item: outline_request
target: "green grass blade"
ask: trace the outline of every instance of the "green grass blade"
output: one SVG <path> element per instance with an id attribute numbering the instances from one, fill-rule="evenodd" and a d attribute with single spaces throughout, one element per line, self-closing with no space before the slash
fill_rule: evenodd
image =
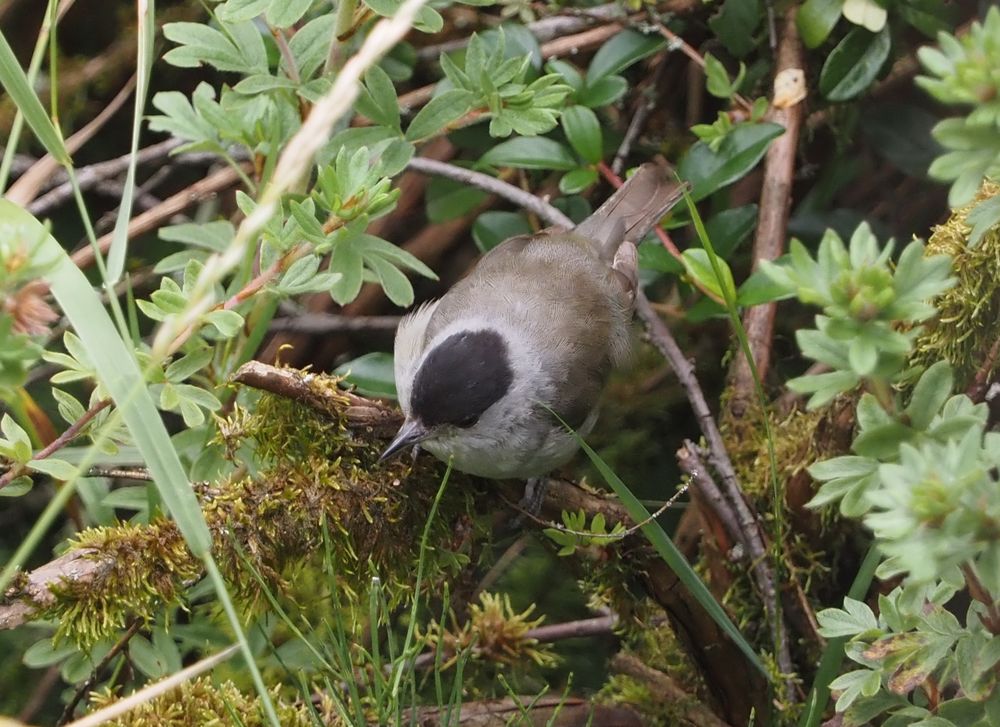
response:
<path id="1" fill-rule="evenodd" d="M 844 655 L 845 636 L 828 640 L 820 660 L 810 693 L 805 704 L 805 709 L 799 722 L 799 727 L 818 727 L 821 720 L 830 696 L 829 684 L 838 676 Z M 870 547 L 861 565 L 849 590 L 848 596 L 856 600 L 864 599 L 881 559 L 881 554 L 874 542 Z"/>
<path id="2" fill-rule="evenodd" d="M 573 430 L 567 427 L 600 474 L 612 488 L 635 523 L 646 522 L 641 530 L 662 558 L 688 590 L 716 623 L 732 640 L 754 666 L 770 680 L 769 674 L 756 652 L 732 622 L 722 606 L 718 603 L 700 578 L 666 534 L 658 522 L 650 519 L 650 513 L 628 487 L 591 447 Z"/>
<path id="3" fill-rule="evenodd" d="M 7 200 L 0 200 L 0 219 L 20 229 L 26 240 L 39 244 L 37 258 L 49 271 L 45 276 L 55 297 L 81 340 L 104 385 L 115 401 L 127 426 L 153 477 L 164 502 L 177 523 L 189 547 L 196 556 L 203 557 L 211 548 L 211 538 L 198 502 L 184 472 L 169 435 L 147 389 L 144 377 L 132 352 L 125 344 L 115 328 L 91 284 L 58 243 L 33 216 Z"/>
<path id="4" fill-rule="evenodd" d="M 127 231 L 134 201 L 137 154 L 153 58 L 153 46 L 155 30 L 155 0 L 146 0 L 137 4 L 140 11 L 138 17 L 137 79 L 133 120 L 130 156 L 122 197 L 108 255 L 108 284 L 113 285 L 121 278 L 124 268 L 128 240 Z"/>
<path id="5" fill-rule="evenodd" d="M 152 400 L 143 374 L 132 351 L 126 346 L 90 283 L 60 245 L 34 217 L 10 201 L 0 200 L 0 222 L 8 223 L 23 236 L 27 243 L 36 245 L 36 258 L 47 272 L 45 276 L 57 301 L 79 337 L 104 386 L 115 401 L 118 410 L 155 481 L 160 496 L 176 523 L 192 553 L 201 558 L 229 619 L 257 688 L 261 701 L 272 724 L 278 726 L 276 714 L 221 576 L 211 556 L 211 537 L 202 512 L 162 419 Z"/>
<path id="6" fill-rule="evenodd" d="M 411 670 L 407 662 L 410 658 L 409 652 L 411 647 L 415 632 L 418 616 L 420 593 L 426 562 L 430 530 L 437 512 L 439 504 L 448 483 L 452 469 L 450 460 L 434 499 L 424 527 L 420 543 L 417 570 L 409 624 L 401 651 L 401 658 L 394 665 L 393 682 L 391 692 L 393 700 L 398 700 L 401 681 L 405 673 Z"/>
<path id="7" fill-rule="evenodd" d="M 0 82 L 5 88 L 33 132 L 52 157 L 64 165 L 69 166 L 72 162 L 63 142 L 61 135 L 50 120 L 15 56 L 3 33 L 0 31 Z"/>
<path id="8" fill-rule="evenodd" d="M 49 0 L 47 10 L 42 22 L 29 65 L 26 79 L 30 89 L 34 86 L 42 60 L 44 56 L 49 37 L 49 29 L 56 20 L 56 15 L 58 4 L 57 0 Z M 5 191 L 23 127 L 24 118 L 19 109 L 13 123 L 8 137 L 5 141 L 6 146 L 0 166 L 0 193 Z"/>
<path id="9" fill-rule="evenodd" d="M 722 290 L 727 311 L 733 328 L 752 375 L 756 397 L 761 408 L 761 417 L 768 449 L 769 476 L 771 483 L 772 512 L 774 519 L 774 564 L 775 578 L 780 584 L 783 567 L 781 548 L 784 541 L 784 510 L 777 467 L 777 459 L 772 428 L 767 414 L 768 402 L 740 315 L 733 289 L 724 284 L 725 277 L 722 264 L 708 235 L 702 219 L 693 200 L 685 187 L 681 188 L 698 237 L 709 258 L 715 276 Z M 782 650 L 781 638 L 782 630 L 773 628 L 775 654 L 780 654 Z M 776 625 L 782 623 L 781 602 L 779 597 L 774 603 Z"/>

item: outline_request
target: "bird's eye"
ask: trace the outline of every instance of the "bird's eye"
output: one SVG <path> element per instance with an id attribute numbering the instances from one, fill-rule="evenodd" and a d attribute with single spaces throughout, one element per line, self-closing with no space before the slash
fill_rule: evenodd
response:
<path id="1" fill-rule="evenodd" d="M 480 417 L 477 416 L 470 416 L 464 418 L 455 424 L 460 428 L 469 428 L 475 425 Z"/>

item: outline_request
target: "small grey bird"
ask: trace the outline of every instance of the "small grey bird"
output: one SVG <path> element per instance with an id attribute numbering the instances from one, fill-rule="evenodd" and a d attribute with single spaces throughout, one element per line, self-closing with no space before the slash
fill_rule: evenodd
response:
<path id="1" fill-rule="evenodd" d="M 483 256 L 471 273 L 438 300 L 425 304 L 402 320 L 396 333 L 394 374 L 399 401 L 406 418 L 404 423 L 382 455 L 383 459 L 415 443 L 462 472 L 489 478 L 529 478 L 537 478 L 568 462 L 578 445 L 546 406 L 581 434 L 588 433 L 596 419 L 596 404 L 610 369 L 627 359 L 630 341 L 630 325 L 637 285 L 637 243 L 682 195 L 681 186 L 670 178 L 666 166 L 650 163 L 642 165 L 598 210 L 571 231 L 556 227 L 506 240 Z"/>

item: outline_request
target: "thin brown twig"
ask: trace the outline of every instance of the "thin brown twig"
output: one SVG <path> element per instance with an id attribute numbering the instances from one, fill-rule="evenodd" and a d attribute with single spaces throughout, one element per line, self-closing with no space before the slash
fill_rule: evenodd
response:
<path id="1" fill-rule="evenodd" d="M 76 170 L 77 183 L 83 192 L 98 184 L 127 170 L 131 154 L 125 154 L 116 158 L 86 166 Z M 44 214 L 70 198 L 73 193 L 73 187 L 67 180 L 53 187 L 30 203 L 27 208 L 34 216 Z M 171 138 L 144 148 L 137 152 L 137 164 L 145 164 L 157 162 L 166 158 L 171 151 L 183 143 L 181 139 Z"/>
<path id="2" fill-rule="evenodd" d="M 370 333 L 393 333 L 398 326 L 401 317 L 392 315 L 350 316 L 326 313 L 303 313 L 298 315 L 272 319 L 268 329 L 273 332 L 286 332 L 312 334 Z"/>
<path id="3" fill-rule="evenodd" d="M 32 456 L 31 461 L 42 460 L 50 456 L 73 440 L 88 423 L 99 413 L 111 404 L 113 400 L 109 398 L 97 401 L 61 434 L 49 444 Z M 8 485 L 15 479 L 25 474 L 30 468 L 26 465 L 21 465 L 10 469 L 0 477 L 0 490 Z"/>
<path id="4" fill-rule="evenodd" d="M 50 154 L 46 154 L 35 163 L 31 168 L 15 181 L 5 193 L 7 199 L 21 206 L 25 206 L 37 196 L 39 190 L 44 184 L 62 165 Z M 130 97 L 137 81 L 137 77 L 134 73 L 118 93 L 97 116 L 65 141 L 67 153 L 72 154 L 89 141 L 111 119 Z"/>
<path id="5" fill-rule="evenodd" d="M 965 563 L 961 568 L 971 597 L 985 606 L 987 610 L 987 618 L 983 621 L 991 633 L 995 635 L 1000 634 L 1000 606 L 995 598 L 982 582 L 973 566 Z"/>
<path id="6" fill-rule="evenodd" d="M 240 180 L 240 173 L 231 166 L 226 166 L 166 199 L 155 208 L 136 216 L 129 222 L 127 234 L 130 239 L 156 228 L 164 221 L 194 204 L 208 198 L 233 185 Z M 94 262 L 94 246 L 89 245 L 73 253 L 71 258 L 78 267 L 85 268 Z M 108 234 L 97 239 L 97 247 L 105 254 L 112 241 L 112 235 Z"/>
<path id="7" fill-rule="evenodd" d="M 760 211 L 753 251 L 754 269 L 764 260 L 775 260 L 784 253 L 794 177 L 797 147 L 804 114 L 804 101 L 800 100 L 790 106 L 772 109 L 769 119 L 785 127 L 785 133 L 772 142 L 765 157 L 764 176 L 760 200 Z M 777 304 L 773 302 L 747 308 L 743 321 L 750 350 L 760 379 L 765 380 L 769 368 Z M 737 351 L 730 373 L 732 395 L 729 401 L 730 411 L 739 418 L 746 412 L 756 395 L 756 383 L 754 375 L 743 352 Z M 777 77 L 781 73 L 803 68 L 803 52 L 795 20 L 796 9 L 793 5 L 785 14 L 775 72 Z"/>
<path id="8" fill-rule="evenodd" d="M 721 478 L 725 497 L 736 518 L 738 538 L 749 553 L 754 563 L 754 578 L 769 616 L 768 621 L 773 641 L 778 648 L 779 667 L 784 674 L 792 675 L 794 668 L 787 640 L 788 629 L 784 625 L 777 594 L 775 577 L 769 562 L 762 526 L 759 519 L 751 510 L 744 496 L 720 431 L 711 412 L 694 372 L 694 367 L 683 354 L 666 325 L 656 315 L 644 293 L 641 289 L 636 298 L 636 310 L 646 325 L 651 342 L 658 348 L 671 365 L 684 389 L 709 448 L 709 462 Z"/>
<path id="9" fill-rule="evenodd" d="M 675 48 L 679 49 L 693 62 L 703 70 L 705 69 L 705 61 L 702 55 L 681 37 L 670 30 L 661 22 L 657 20 L 655 24 L 659 33 L 670 43 L 671 48 Z M 732 98 L 748 115 L 752 109 L 752 104 L 744 97 L 738 93 L 734 93 Z"/>
<path id="10" fill-rule="evenodd" d="M 132 637 L 136 634 L 143 623 L 141 619 L 135 619 L 129 627 L 94 668 L 86 680 L 76 689 L 73 698 L 63 711 L 56 725 L 64 725 L 72 719 L 76 707 L 96 682 L 100 674 L 106 667 L 128 644 Z"/>
<path id="11" fill-rule="evenodd" d="M 649 116 L 657 105 L 659 85 L 668 64 L 661 60 L 648 87 L 639 94 L 638 105 L 630 121 L 625 134 L 613 158 L 610 168 L 612 172 L 620 177 L 624 169 L 624 164 L 631 151 L 632 146 L 642 131 Z"/>

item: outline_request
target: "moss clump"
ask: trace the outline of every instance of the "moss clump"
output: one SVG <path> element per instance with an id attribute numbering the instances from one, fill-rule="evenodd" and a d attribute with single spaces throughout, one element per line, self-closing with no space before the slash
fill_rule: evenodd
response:
<path id="1" fill-rule="evenodd" d="M 754 406 L 739 418 L 724 418 L 721 429 L 738 478 L 744 492 L 753 499 L 766 504 L 765 511 L 771 508 L 771 480 L 770 455 L 766 430 L 761 419 L 760 406 Z M 768 412 L 774 445 L 778 481 L 783 484 L 800 475 L 813 463 L 830 455 L 829 442 L 816 436 L 828 410 L 804 411 L 796 410 L 781 419 L 773 412 Z"/>
<path id="2" fill-rule="evenodd" d="M 126 627 L 131 619 L 138 618 L 150 622 L 161 605 L 180 602 L 184 584 L 198 577 L 201 572 L 201 562 L 192 555 L 175 524 L 166 520 L 158 520 L 148 525 L 121 524 L 117 526 L 92 529 L 81 532 L 71 546 L 92 551 L 88 558 L 100 561 L 93 577 L 80 582 L 63 581 L 52 588 L 57 602 L 42 615 L 57 621 L 56 642 L 68 638 L 78 645 L 88 647 Z"/>
<path id="3" fill-rule="evenodd" d="M 131 710 L 121 718 L 104 723 L 113 727 L 222 727 L 240 723 L 246 727 L 266 727 L 269 723 L 265 716 L 258 696 L 244 694 L 230 681 L 214 684 L 209 677 L 200 677 L 165 693 Z M 277 690 L 273 690 L 271 696 L 282 727 L 312 727 L 316 722 L 311 710 L 305 704 L 289 704 L 278 699 Z M 320 704 L 319 711 L 323 724 L 335 727 L 344 724 L 335 714 L 331 704 Z M 106 707 L 119 699 L 106 690 L 92 695 L 92 703 L 95 708 Z"/>
<path id="4" fill-rule="evenodd" d="M 998 333 L 997 321 L 1000 317 L 1000 277 L 996 272 L 1000 267 L 1000 227 L 995 227 L 984 235 L 975 247 L 970 247 L 968 241 L 971 227 L 966 218 L 977 202 L 1000 195 L 1000 184 L 985 180 L 973 203 L 955 210 L 945 223 L 936 227 L 926 246 L 926 255 L 947 254 L 953 259 L 952 272 L 958 283 L 933 301 L 939 312 L 937 319 L 929 325 L 916 342 L 912 363 L 926 366 L 944 358 L 950 361 L 954 369 L 958 388 L 964 388 L 987 359 L 988 353 L 996 341 Z"/>
<path id="5" fill-rule="evenodd" d="M 264 604 L 264 588 L 281 595 L 288 588 L 283 576 L 329 544 L 339 592 L 348 598 L 366 591 L 372 574 L 379 575 L 390 607 L 409 595 L 421 534 L 441 477 L 441 467 L 424 459 L 417 468 L 403 458 L 385 466 L 376 465 L 377 448 L 348 429 L 342 418 L 322 416 L 285 399 L 264 394 L 253 412 L 240 408 L 219 425 L 225 445 L 237 468 L 229 479 L 196 487 L 213 540 L 213 553 L 239 606 L 248 614 Z M 88 549 L 87 558 L 95 562 L 95 575 L 78 583 L 65 582 L 52 589 L 58 599 L 44 614 L 59 623 L 56 639 L 68 639 L 85 648 L 114 635 L 135 617 L 150 622 L 165 603 L 181 603 L 186 587 L 201 577 L 201 563 L 191 555 L 173 521 L 160 517 L 147 525 L 124 524 L 83 531 L 70 547 Z M 444 578 L 467 560 L 467 551 L 483 536 L 471 515 L 472 489 L 457 475 L 443 500 L 430 536 L 427 572 Z M 239 474 L 248 448 L 259 471 L 253 477 Z"/>

